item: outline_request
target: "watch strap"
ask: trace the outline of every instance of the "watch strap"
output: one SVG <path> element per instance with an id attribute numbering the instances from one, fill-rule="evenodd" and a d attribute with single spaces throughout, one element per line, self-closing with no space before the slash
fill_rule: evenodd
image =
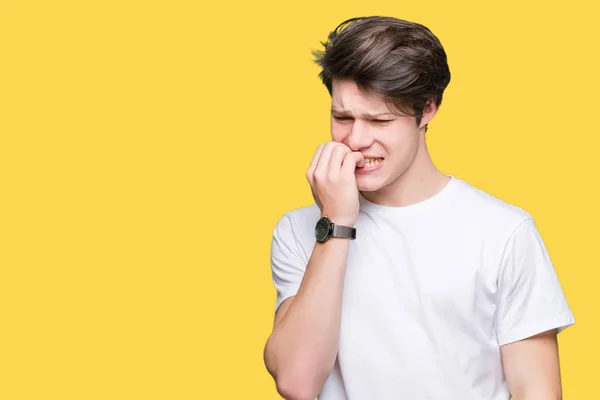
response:
<path id="1" fill-rule="evenodd" d="M 332 233 L 332 237 L 337 237 L 355 239 L 356 237 L 356 228 L 338 225 L 334 223 L 332 223 L 333 228 Z"/>

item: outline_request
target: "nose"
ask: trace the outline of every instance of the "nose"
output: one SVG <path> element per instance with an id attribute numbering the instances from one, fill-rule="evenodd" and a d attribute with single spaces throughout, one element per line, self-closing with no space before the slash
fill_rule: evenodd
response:
<path id="1" fill-rule="evenodd" d="M 371 146 L 372 142 L 372 138 L 370 134 L 367 126 L 356 119 L 353 123 L 350 131 L 346 137 L 345 144 L 349 147 L 354 151 L 357 151 L 363 148 L 367 148 Z"/>

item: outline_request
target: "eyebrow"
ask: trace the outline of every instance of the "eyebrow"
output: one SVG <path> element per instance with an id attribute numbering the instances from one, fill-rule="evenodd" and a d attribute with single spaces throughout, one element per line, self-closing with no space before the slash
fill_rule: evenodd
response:
<path id="1" fill-rule="evenodd" d="M 386 113 L 377 113 L 373 114 L 367 113 L 362 113 L 361 116 L 367 118 L 375 118 L 386 115 L 395 115 L 395 114 L 388 112 L 384 112 Z M 335 114 L 352 114 L 350 110 L 341 109 L 331 108 L 331 112 Z"/>

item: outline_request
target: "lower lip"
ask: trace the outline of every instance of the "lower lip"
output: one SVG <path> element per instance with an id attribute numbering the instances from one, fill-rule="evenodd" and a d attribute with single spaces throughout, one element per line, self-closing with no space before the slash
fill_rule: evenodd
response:
<path id="1" fill-rule="evenodd" d="M 385 160 L 383 160 L 378 163 L 378 164 L 371 167 L 363 166 L 365 167 L 360 168 L 356 168 L 355 173 L 358 174 L 364 174 L 372 172 L 380 168 L 382 165 L 384 161 Z"/>

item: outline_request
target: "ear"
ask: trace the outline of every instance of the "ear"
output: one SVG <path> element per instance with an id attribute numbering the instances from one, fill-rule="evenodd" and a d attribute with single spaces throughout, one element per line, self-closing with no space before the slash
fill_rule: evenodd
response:
<path id="1" fill-rule="evenodd" d="M 430 98 L 426 103 L 424 108 L 423 111 L 421 120 L 419 128 L 420 129 L 424 128 L 434 117 L 437 113 L 438 109 L 434 98 Z"/>

